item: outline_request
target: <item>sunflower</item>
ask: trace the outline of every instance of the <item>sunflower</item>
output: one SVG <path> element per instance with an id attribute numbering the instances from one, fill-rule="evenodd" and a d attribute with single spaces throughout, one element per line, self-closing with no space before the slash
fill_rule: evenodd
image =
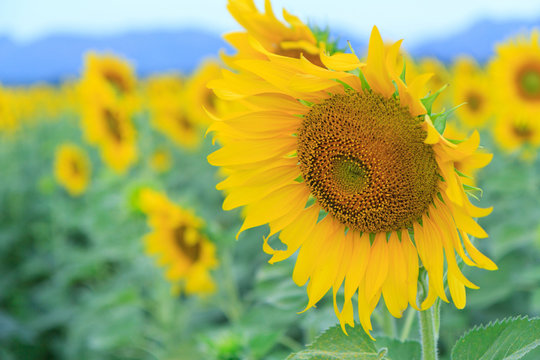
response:
<path id="1" fill-rule="evenodd" d="M 534 159 L 540 145 L 540 121 L 536 118 L 529 116 L 529 114 L 524 114 L 517 111 L 509 111 L 498 115 L 494 129 L 494 137 L 497 143 L 502 150 L 507 152 L 522 151 L 522 157 L 525 159 Z"/>
<path id="2" fill-rule="evenodd" d="M 83 84 L 83 90 L 95 91 L 96 87 L 101 92 L 105 91 L 110 92 L 127 103 L 134 109 L 136 105 L 136 78 L 132 67 L 128 61 L 112 54 L 98 54 L 90 51 L 86 56 L 85 65 L 82 82 Z"/>
<path id="3" fill-rule="evenodd" d="M 129 115 L 129 111 L 119 102 L 117 98 L 106 93 L 103 93 L 89 101 L 83 103 L 82 123 L 86 139 L 89 143 L 97 145 L 101 151 L 101 155 L 106 164 L 119 173 L 124 173 L 137 159 L 137 150 L 135 140 L 136 131 Z"/>
<path id="4" fill-rule="evenodd" d="M 489 66 L 490 77 L 493 85 L 492 87 L 496 103 L 512 108 L 516 108 L 536 114 L 540 113 L 540 55 L 539 30 L 533 30 L 529 38 L 522 36 L 512 39 L 505 43 L 497 46 L 496 53 Z"/>
<path id="5" fill-rule="evenodd" d="M 222 68 L 218 62 L 213 60 L 208 60 L 203 62 L 199 66 L 186 82 L 183 96 L 184 102 L 186 120 L 193 124 L 199 124 L 207 126 L 212 121 L 207 112 L 212 113 L 219 113 L 219 99 L 217 99 L 211 90 L 207 88 L 206 84 L 210 81 L 220 77 Z"/>
<path id="6" fill-rule="evenodd" d="M 14 102 L 12 94 L 0 85 L 0 132 L 7 132 L 11 133 L 15 131 L 18 127 L 18 123 L 16 115 L 13 110 Z"/>
<path id="7" fill-rule="evenodd" d="M 59 184 L 65 187 L 71 196 L 79 196 L 87 189 L 90 179 L 91 171 L 91 167 L 89 159 L 85 151 L 76 145 L 67 143 L 59 146 L 56 150 L 55 162 L 54 167 L 55 176 Z"/>
<path id="8" fill-rule="evenodd" d="M 435 58 L 426 57 L 420 60 L 418 64 L 418 71 L 422 73 L 429 73 L 433 74 L 427 84 L 427 88 L 436 91 L 440 90 L 447 86 L 450 82 L 450 75 L 448 70 L 445 65 Z M 433 108 L 439 110 L 445 107 L 449 100 L 449 96 L 450 92 L 446 91 L 441 91 L 439 95 L 435 101 Z"/>
<path id="9" fill-rule="evenodd" d="M 215 254 L 215 247 L 202 232 L 205 223 L 190 211 L 179 206 L 170 201 L 165 195 L 148 188 L 140 191 L 140 208 L 148 217 L 148 222 L 153 231 L 144 237 L 146 252 L 149 256 L 156 256 L 158 265 L 166 268 L 166 277 L 173 285 L 173 291 L 179 291 L 182 287 L 186 294 L 208 294 L 214 292 L 216 287 L 209 271 L 217 266 Z"/>
<path id="10" fill-rule="evenodd" d="M 233 57 L 222 56 L 227 64 L 243 58 L 252 58 L 263 57 L 265 55 L 253 49 L 250 43 L 253 39 L 263 46 L 266 51 L 288 57 L 298 58 L 302 55 L 314 64 L 322 66 L 319 53 L 326 45 L 323 31 L 323 38 L 318 39 L 311 29 L 298 18 L 283 9 L 283 16 L 288 25 L 277 19 L 272 9 L 270 0 L 265 0 L 265 12 L 261 14 L 252 0 L 229 0 L 227 8 L 231 14 L 241 26 L 245 28 L 247 32 L 235 32 L 223 36 L 227 41 L 239 51 Z"/>
<path id="11" fill-rule="evenodd" d="M 271 255 L 270 264 L 286 259 L 299 250 L 292 278 L 298 286 L 306 285 L 309 299 L 306 310 L 312 307 L 332 288 L 336 314 L 344 330 L 346 324 L 354 326 L 352 297 L 358 293 L 358 318 L 366 332 L 372 330 L 370 316 L 382 296 L 391 314 L 398 318 L 409 305 L 417 309 L 427 309 L 439 298 L 448 301 L 444 285 L 444 261 L 446 257 L 449 292 L 456 307 L 465 307 L 465 287 L 478 288 L 460 272 L 455 251 L 467 265 L 496 270 L 496 265 L 474 247 L 468 235 L 484 239 L 488 235 L 472 218 L 488 215 L 492 209 L 482 209 L 471 204 L 464 190 L 461 177 L 455 170 L 458 165 L 473 168 L 484 167 L 491 159 L 491 154 L 478 154 L 479 136 L 476 132 L 468 139 L 456 144 L 441 136 L 429 116 L 433 97 L 420 99 L 420 92 L 430 77 L 422 74 L 405 85 L 394 66 L 401 42 L 385 48 L 378 30 L 373 28 L 365 65 L 353 54 L 320 55 L 325 68 L 314 65 L 305 58 L 295 59 L 270 53 L 262 46 L 255 46 L 267 59 L 240 60 L 234 63 L 236 73 L 225 72 L 224 77 L 209 84 L 220 98 L 249 104 L 252 110 L 239 116 L 230 116 L 214 122 L 208 130 L 215 132 L 223 147 L 208 156 L 209 163 L 224 168 L 228 177 L 216 186 L 227 194 L 223 204 L 225 210 L 243 206 L 245 218 L 239 233 L 249 228 L 269 224 L 270 232 L 262 248 Z M 417 288 L 420 260 L 429 275 L 429 290 L 425 299 L 417 304 Z M 274 250 L 269 242 L 277 233 L 286 250 Z M 337 295 L 339 288 L 344 288 L 343 306 L 339 306 Z M 433 115 L 434 122 L 440 130 L 440 117 Z"/>
<path id="12" fill-rule="evenodd" d="M 462 176 L 461 179 L 462 183 L 467 186 L 476 186 L 475 178 L 479 169 L 474 167 L 470 167 L 470 163 L 464 162 L 456 162 L 455 165 L 456 170 L 463 174 L 467 174 L 467 176 Z M 446 139 L 452 142 L 457 142 L 461 139 L 468 137 L 472 131 L 466 131 L 460 126 L 459 126 L 453 122 L 447 122 L 443 135 Z"/>
<path id="13" fill-rule="evenodd" d="M 464 104 L 458 108 L 456 112 L 459 118 L 464 125 L 469 128 L 473 128 L 484 127 L 493 115 L 490 92 L 491 92 L 490 85 L 487 76 L 474 60 L 470 58 L 462 57 L 457 60 L 453 68 L 453 102 L 457 104 Z"/>
<path id="14" fill-rule="evenodd" d="M 171 155 L 169 151 L 165 149 L 156 149 L 152 154 L 150 160 L 150 164 L 151 168 L 160 173 L 170 170 L 172 162 Z"/>
<path id="15" fill-rule="evenodd" d="M 162 75 L 155 76 L 148 80 L 146 92 L 153 126 L 180 146 L 192 149 L 197 147 L 200 143 L 202 138 L 202 131 L 200 127 L 200 123 L 193 121 L 193 117 L 188 116 L 187 112 L 188 104 L 184 97 L 185 93 L 181 77 L 178 75 Z M 195 107 L 200 105 L 189 105 Z M 206 89 L 207 92 L 211 91 Z"/>

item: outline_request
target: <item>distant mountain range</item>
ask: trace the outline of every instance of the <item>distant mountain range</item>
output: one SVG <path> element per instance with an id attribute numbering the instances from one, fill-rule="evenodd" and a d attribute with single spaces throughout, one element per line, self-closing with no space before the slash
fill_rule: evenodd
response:
<path id="1" fill-rule="evenodd" d="M 121 35 L 96 38 L 98 37 L 66 35 L 50 36 L 37 41 L 22 45 L 16 44 L 4 37 L 0 37 L 0 82 L 7 85 L 32 83 L 39 81 L 56 83 L 64 79 L 78 76 L 82 70 L 85 51 L 90 50 L 101 52 L 112 52 L 123 56 L 132 62 L 140 76 L 146 76 L 156 72 L 179 71 L 185 73 L 191 72 L 203 58 L 216 57 L 220 49 L 228 48 L 226 44 L 219 36 L 202 31 L 194 30 L 171 31 L 134 32 Z"/>
<path id="2" fill-rule="evenodd" d="M 169 71 L 178 71 L 185 73 L 192 72 L 203 58 L 216 57 L 220 49 L 230 50 L 227 45 L 218 35 L 199 30 L 179 30 L 177 31 L 161 31 L 135 32 L 122 35 L 103 37 L 64 35 L 51 36 L 26 44 L 17 44 L 5 37 L 0 37 L 0 82 L 6 85 L 27 84 L 41 81 L 56 83 L 63 79 L 78 76 L 82 69 L 84 53 L 89 50 L 101 52 L 109 51 L 123 56 L 133 62 L 139 76 L 146 76 L 150 74 Z M 475 58 L 480 62 L 485 62 L 493 53 L 494 45 L 509 37 L 536 27 L 540 28 L 540 17 L 533 21 L 512 21 L 498 22 L 485 20 L 477 23 L 462 31 L 443 38 L 429 40 L 408 50 L 414 57 L 433 56 L 445 62 L 450 62 L 458 55 L 467 54 Z M 349 40 L 359 50 L 364 50 L 366 43 L 344 31 L 336 33 L 342 41 Z"/>

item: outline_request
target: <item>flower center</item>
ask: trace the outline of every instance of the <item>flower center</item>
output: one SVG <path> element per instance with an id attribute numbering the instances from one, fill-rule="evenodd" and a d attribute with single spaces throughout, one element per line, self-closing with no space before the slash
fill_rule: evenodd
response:
<path id="1" fill-rule="evenodd" d="M 483 99 L 481 95 L 477 93 L 473 92 L 472 92 L 468 94 L 467 99 L 467 103 L 469 108 L 471 112 L 478 112 L 481 108 L 483 103 Z"/>
<path id="2" fill-rule="evenodd" d="M 184 114 L 180 111 L 176 111 L 173 115 L 174 120 L 175 118 L 176 123 L 180 128 L 183 131 L 191 131 L 193 128 L 192 124 L 190 123 Z"/>
<path id="3" fill-rule="evenodd" d="M 123 94 L 130 92 L 130 88 L 121 74 L 118 73 L 113 70 L 109 70 L 104 72 L 103 75 L 107 82 L 114 87 L 114 88 L 118 93 Z"/>
<path id="4" fill-rule="evenodd" d="M 518 73 L 518 88 L 521 95 L 526 99 L 531 100 L 540 101 L 540 64 L 530 64 L 523 67 Z"/>
<path id="5" fill-rule="evenodd" d="M 344 192 L 353 193 L 361 192 L 365 187 L 369 179 L 369 174 L 367 170 L 360 161 L 346 156 L 337 156 L 333 161 L 331 173 L 337 186 L 341 188 Z"/>
<path id="6" fill-rule="evenodd" d="M 80 175 L 82 171 L 78 160 L 76 158 L 72 158 L 71 160 L 70 158 L 70 164 L 72 175 L 76 176 Z"/>
<path id="7" fill-rule="evenodd" d="M 529 140 L 533 136 L 533 132 L 530 127 L 525 124 L 515 124 L 512 128 L 513 131 L 515 136 L 524 141 L 525 141 Z"/>
<path id="8" fill-rule="evenodd" d="M 321 206 L 348 227 L 364 232 L 384 232 L 407 228 L 426 211 L 437 191 L 438 175 L 434 153 L 430 145 L 424 143 L 427 133 L 421 128 L 422 118 L 413 116 L 394 98 L 387 99 L 371 92 L 351 93 L 335 95 L 319 104 L 314 105 L 304 119 L 298 133 L 298 158 L 304 180 Z"/>
<path id="9" fill-rule="evenodd" d="M 175 243 L 178 247 L 181 253 L 193 262 L 196 262 L 199 258 L 201 251 L 201 243 L 202 242 L 198 241 L 194 244 L 190 244 L 186 242 L 185 234 L 187 229 L 186 225 L 180 225 L 174 229 L 174 239 Z"/>
<path id="10" fill-rule="evenodd" d="M 103 109 L 103 114 L 106 125 L 110 135 L 118 142 L 121 142 L 123 139 L 120 123 L 118 118 L 118 114 L 111 110 L 107 108 Z"/>

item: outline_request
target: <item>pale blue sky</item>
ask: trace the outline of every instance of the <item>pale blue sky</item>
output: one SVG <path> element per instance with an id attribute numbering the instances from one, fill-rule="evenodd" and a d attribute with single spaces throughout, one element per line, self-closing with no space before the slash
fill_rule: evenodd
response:
<path id="1" fill-rule="evenodd" d="M 6 35 L 20 42 L 30 41 L 52 33 L 103 34 L 112 34 L 136 30 L 159 29 L 198 28 L 221 34 L 238 28 L 226 9 L 226 0 L 22 0 L 0 0 L 0 35 Z M 274 9 L 280 14 L 282 6 L 304 19 L 320 25 L 332 25 L 359 37 L 366 36 L 374 24 L 378 25 L 385 38 L 405 38 L 407 43 L 414 44 L 428 38 L 443 36 L 462 29 L 480 18 L 501 19 L 540 19 L 540 0 L 517 0 L 511 1 L 489 0 L 455 0 L 451 1 L 417 0 L 327 0 L 323 1 L 307 0 L 273 0 Z M 261 8 L 265 0 L 256 0 Z"/>

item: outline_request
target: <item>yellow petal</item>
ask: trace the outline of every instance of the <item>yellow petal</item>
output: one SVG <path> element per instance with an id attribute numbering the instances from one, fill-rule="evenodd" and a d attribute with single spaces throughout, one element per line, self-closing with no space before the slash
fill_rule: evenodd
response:
<path id="1" fill-rule="evenodd" d="M 327 215 L 324 219 L 317 223 L 309 238 L 300 249 L 293 273 L 293 281 L 299 286 L 303 286 L 308 280 L 313 273 L 317 264 L 318 255 L 326 252 L 331 244 L 328 239 L 333 237 L 335 233 L 339 229 L 334 222 L 331 215 Z"/>
<path id="2" fill-rule="evenodd" d="M 339 71 L 350 71 L 355 69 L 360 68 L 365 66 L 365 64 L 360 62 L 356 54 L 346 53 L 337 53 L 330 56 L 326 55 L 325 53 L 321 53 L 320 56 L 323 63 L 327 68 Z"/>
<path id="3" fill-rule="evenodd" d="M 281 242 L 287 246 L 287 250 L 273 250 L 273 256 L 269 261 L 269 263 L 274 263 L 289 257 L 291 255 L 310 237 L 319 216 L 319 206 L 313 205 L 303 210 L 295 221 L 281 231 L 280 238 Z"/>
<path id="4" fill-rule="evenodd" d="M 245 230 L 253 227 L 262 225 L 278 218 L 292 209 L 298 207 L 298 203 L 305 204 L 307 201 L 309 194 L 309 189 L 303 184 L 295 184 L 287 185 L 277 190 L 273 193 L 254 203 L 249 205 L 245 209 L 246 217 L 240 230 L 237 235 L 238 239 L 239 234 Z"/>
<path id="5" fill-rule="evenodd" d="M 207 159 L 211 165 L 218 166 L 227 166 L 232 165 L 253 163 L 274 158 L 278 158 L 287 154 L 295 150 L 297 141 L 296 137 L 290 136 L 272 139 L 240 141 L 226 144 L 220 149 L 210 154 Z"/>
<path id="6" fill-rule="evenodd" d="M 365 277 L 366 289 L 366 300 L 370 303 L 377 293 L 381 291 L 382 286 L 386 279 L 388 272 L 388 265 L 389 261 L 388 256 L 388 247 L 386 237 L 386 233 L 377 233 L 370 252 L 368 264 Z"/>

